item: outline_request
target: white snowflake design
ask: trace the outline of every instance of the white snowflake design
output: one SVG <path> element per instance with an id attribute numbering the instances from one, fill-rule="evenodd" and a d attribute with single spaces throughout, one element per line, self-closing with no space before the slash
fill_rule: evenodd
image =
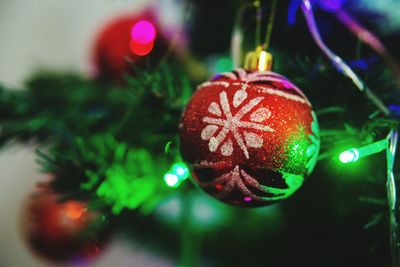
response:
<path id="1" fill-rule="evenodd" d="M 264 123 L 271 115 L 271 111 L 265 107 L 256 108 L 265 98 L 261 96 L 252 99 L 245 103 L 248 97 L 246 90 L 250 82 L 267 82 L 262 86 L 253 85 L 260 93 L 282 97 L 292 101 L 299 102 L 306 105 L 311 106 L 305 95 L 294 85 L 284 77 L 278 74 L 271 72 L 262 72 L 248 73 L 242 69 L 238 69 L 237 71 L 220 74 L 226 78 L 237 81 L 230 83 L 223 81 L 213 81 L 202 84 L 198 89 L 212 85 L 218 85 L 226 88 L 232 85 L 238 85 L 242 87 L 236 91 L 233 97 L 232 105 L 230 105 L 226 91 L 222 91 L 219 95 L 219 103 L 213 101 L 208 107 L 209 116 L 203 117 L 202 121 L 207 124 L 203 129 L 201 133 L 201 139 L 208 142 L 209 151 L 214 152 L 219 148 L 222 155 L 227 157 L 232 155 L 235 141 L 243 152 L 246 158 L 250 159 L 248 148 L 261 148 L 264 142 L 263 138 L 258 134 L 260 131 L 269 132 L 276 131 Z M 205 183 L 201 183 L 203 187 L 214 187 L 217 185 L 223 185 L 216 197 L 221 199 L 228 195 L 235 187 L 243 193 L 245 202 L 256 200 L 260 201 L 265 200 L 277 200 L 286 198 L 300 187 L 304 179 L 302 175 L 295 175 L 285 174 L 282 176 L 289 188 L 283 189 L 261 185 L 258 181 L 237 165 L 233 169 L 210 182 Z M 272 86 L 265 85 L 271 82 L 277 82 L 294 91 L 294 94 L 280 90 L 277 90 Z M 216 163 L 203 161 L 193 165 L 195 169 L 201 169 L 213 167 Z M 248 188 L 248 184 L 262 192 L 271 194 L 271 197 L 262 197 L 255 194 Z M 232 106 L 236 109 L 242 106 L 236 114 L 232 114 Z M 244 121 L 243 116 L 250 114 L 249 121 Z M 228 136 L 228 132 L 232 134 L 234 141 Z"/>
<path id="2" fill-rule="evenodd" d="M 243 117 L 254 109 L 265 97 L 257 97 L 252 99 L 239 110 L 236 114 L 232 114 L 231 108 L 226 91 L 222 91 L 219 96 L 220 103 L 212 102 L 208 108 L 208 112 L 215 117 L 204 117 L 202 121 L 208 124 L 202 131 L 201 136 L 203 140 L 209 141 L 209 151 L 214 152 L 220 147 L 221 154 L 225 156 L 232 156 L 234 146 L 231 138 L 227 138 L 227 134 L 231 132 L 236 142 L 239 146 L 248 160 L 249 156 L 248 147 L 259 148 L 263 146 L 263 140 L 261 136 L 245 129 L 250 129 L 269 132 L 275 132 L 272 128 L 261 123 L 271 116 L 271 112 L 266 108 L 263 107 L 259 108 L 250 114 L 250 121 L 246 121 L 242 120 Z M 233 100 L 233 107 L 238 108 L 248 97 L 247 93 L 245 90 L 247 83 L 243 87 L 235 92 Z M 243 130 L 243 137 L 240 129 L 242 128 Z M 214 136 L 217 132 L 219 133 L 215 136 Z"/>

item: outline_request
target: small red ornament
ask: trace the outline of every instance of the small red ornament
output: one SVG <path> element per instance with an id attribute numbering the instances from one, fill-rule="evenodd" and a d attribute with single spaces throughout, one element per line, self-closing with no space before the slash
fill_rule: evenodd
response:
<path id="1" fill-rule="evenodd" d="M 137 15 L 132 15 L 119 17 L 112 21 L 103 28 L 95 42 L 93 52 L 93 59 L 95 76 L 101 79 L 121 81 L 124 74 L 134 74 L 134 68 L 130 65 L 134 65 L 142 68 L 148 65 L 157 63 L 166 52 L 170 44 L 158 24 L 158 21 L 153 11 L 149 10 Z"/>
<path id="2" fill-rule="evenodd" d="M 304 94 L 299 89 L 283 76 L 269 71 L 263 72 L 248 72 L 242 69 L 217 75 L 214 79 L 199 86 L 185 109 L 180 126 L 180 139 L 182 156 L 191 167 L 194 180 L 204 191 L 227 203 L 247 207 L 264 205 L 286 198 L 295 192 L 302 185 L 305 175 L 311 172 L 316 162 L 319 148 L 319 135 L 318 124 L 310 103 Z"/>
<path id="3" fill-rule="evenodd" d="M 97 212 L 89 211 L 85 203 L 72 200 L 68 200 L 63 202 L 59 202 L 59 196 L 47 186 L 38 191 L 28 202 L 24 210 L 22 228 L 23 234 L 30 248 L 40 257 L 58 263 L 65 263 L 79 261 L 88 261 L 93 259 L 98 256 L 105 245 L 109 235 L 106 230 L 103 218 Z"/>

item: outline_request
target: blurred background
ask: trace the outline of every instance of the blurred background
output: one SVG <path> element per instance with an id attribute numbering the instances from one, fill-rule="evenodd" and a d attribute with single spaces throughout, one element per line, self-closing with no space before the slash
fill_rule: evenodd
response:
<path id="1" fill-rule="evenodd" d="M 142 10 L 149 1 L 143 0 L 130 1 L 126 0 L 55 1 L 49 0 L 27 1 L 1 0 L 0 5 L 0 30 L 1 34 L 0 63 L 0 79 L 2 83 L 15 87 L 21 87 L 26 79 L 36 70 L 42 68 L 56 69 L 60 71 L 73 70 L 88 74 L 90 70 L 90 61 L 93 38 L 104 24 L 115 17 L 128 13 Z M 53 266 L 54 264 L 44 261 L 31 252 L 21 234 L 21 219 L 22 209 L 27 201 L 27 197 L 39 181 L 46 181 L 48 178 L 41 174 L 35 160 L 35 144 L 7 148 L 1 152 L 0 161 L 0 213 L 0 266 L 18 267 L 23 266 L 37 267 L 42 266 Z M 114 245 L 92 266 L 112 266 L 119 263 L 115 266 L 175 266 L 173 261 L 155 254 L 138 246 L 135 250 L 131 245 L 116 241 Z"/>
<path id="2" fill-rule="evenodd" d="M 322 131 L 335 129 L 335 137 L 325 142 L 324 156 L 300 191 L 288 200 L 269 206 L 250 210 L 228 206 L 217 201 L 189 185 L 183 190 L 171 191 L 157 206 L 151 215 L 136 216 L 124 211 L 111 225 L 118 225 L 117 234 L 104 237 L 106 244 L 94 261 L 56 262 L 45 260 L 30 248 L 23 234 L 31 217 L 23 212 L 29 202 L 29 197 L 39 182 L 47 183 L 50 174 L 41 174 L 35 151 L 38 145 L 33 142 L 4 147 L 0 154 L 0 267 L 73 266 L 135 266 L 139 267 L 188 266 L 194 261 L 201 266 L 390 266 L 390 256 L 385 191 L 385 156 L 374 156 L 350 168 L 335 165 L 331 159 L 338 151 L 333 140 L 343 139 L 340 147 L 371 141 L 380 134 L 358 131 L 375 111 L 360 95 L 350 82 L 337 73 L 312 40 L 301 10 L 299 0 L 279 1 L 271 46 L 276 58 L 276 69 L 303 88 L 317 112 L 332 107 L 340 107 L 344 112 L 320 118 Z M 112 60 L 115 65 L 105 67 L 95 59 L 98 51 L 103 51 L 94 44 L 105 26 L 116 19 L 131 16 L 156 17 L 161 24 L 168 44 L 174 37 L 173 31 L 179 35 L 173 55 L 184 68 L 192 87 L 219 72 L 227 71 L 234 66 L 230 54 L 231 38 L 236 14 L 240 6 L 252 1 L 205 0 L 180 1 L 170 0 L 37 0 L 33 1 L 13 0 L 0 0 L 0 82 L 5 86 L 19 90 L 25 87 L 25 82 L 38 71 L 73 72 L 89 79 L 105 70 L 119 84 L 126 58 Z M 358 71 L 377 93 L 392 104 L 398 104 L 400 97 L 392 63 L 378 56 L 374 50 L 362 43 L 337 16 L 339 10 L 345 10 L 364 25 L 385 44 L 393 61 L 400 60 L 400 1 L 392 0 L 371 1 L 367 0 L 314 0 L 314 5 L 320 30 L 327 43 Z M 245 37 L 254 35 L 254 20 L 245 20 Z M 194 232 L 184 228 L 186 223 L 183 214 L 190 217 Z M 184 204 L 189 198 L 191 203 L 189 208 Z M 244 44 L 247 49 L 254 40 Z M 271 1 L 263 1 L 267 8 Z M 147 14 L 150 7 L 155 13 Z M 245 16 L 254 17 L 253 12 Z"/>

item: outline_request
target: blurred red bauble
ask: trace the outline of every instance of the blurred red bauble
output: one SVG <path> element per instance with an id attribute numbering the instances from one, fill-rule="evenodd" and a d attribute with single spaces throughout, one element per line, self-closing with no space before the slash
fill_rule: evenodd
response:
<path id="1" fill-rule="evenodd" d="M 249 72 L 242 69 L 217 75 L 214 79 L 199 86 L 186 107 L 180 125 L 180 144 L 183 158 L 191 167 L 194 180 L 204 191 L 224 202 L 245 207 L 261 206 L 287 198 L 300 188 L 306 175 L 311 172 L 316 162 L 319 148 L 319 135 L 318 124 L 310 103 L 304 94 L 297 87 L 284 77 L 272 72 Z"/>
<path id="2" fill-rule="evenodd" d="M 175 43 L 180 33 L 177 28 L 175 36 L 172 36 L 165 31 L 161 25 L 152 9 L 138 14 L 130 15 L 118 17 L 109 23 L 103 28 L 95 41 L 93 52 L 93 59 L 95 76 L 100 79 L 117 81 L 121 81 L 124 74 L 134 74 L 134 66 L 141 68 L 157 64 L 161 59 Z"/>
<path id="3" fill-rule="evenodd" d="M 87 206 L 84 202 L 80 202 L 73 200 L 69 200 L 62 202 L 59 201 L 59 196 L 47 186 L 42 188 L 31 197 L 26 205 L 22 218 L 22 229 L 23 235 L 32 251 L 40 257 L 57 263 L 80 262 L 86 262 L 95 258 L 99 255 L 106 244 L 109 236 L 105 226 L 104 219 L 100 214 L 88 210 Z"/>

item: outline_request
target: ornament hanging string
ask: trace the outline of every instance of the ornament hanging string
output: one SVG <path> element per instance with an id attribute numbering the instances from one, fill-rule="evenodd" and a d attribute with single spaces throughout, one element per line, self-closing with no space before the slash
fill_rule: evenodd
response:
<path id="1" fill-rule="evenodd" d="M 269 48 L 272 32 L 274 24 L 276 11 L 277 7 L 277 0 L 273 0 L 271 5 L 271 9 L 269 19 L 267 26 L 267 29 L 264 43 L 262 46 L 264 50 L 267 50 Z"/>
<path id="2" fill-rule="evenodd" d="M 242 49 L 243 35 L 242 25 L 243 21 L 244 13 L 247 9 L 256 8 L 256 12 L 255 47 L 255 53 L 257 58 L 260 58 L 260 54 L 264 53 L 265 58 L 265 52 L 269 47 L 273 28 L 274 24 L 275 16 L 277 5 L 278 0 L 273 0 L 271 4 L 271 8 L 268 21 L 265 37 L 264 41 L 262 43 L 260 38 L 261 34 L 263 8 L 260 0 L 256 0 L 251 4 L 246 4 L 241 7 L 238 12 L 235 19 L 231 41 L 231 54 L 233 61 L 233 65 L 235 69 L 241 66 Z M 272 55 L 271 57 L 266 60 L 272 61 Z"/>
<path id="3" fill-rule="evenodd" d="M 272 0 L 270 13 L 269 15 L 268 22 L 266 30 L 265 38 L 263 43 L 260 42 L 261 28 L 262 17 L 263 9 L 262 11 L 261 1 L 256 1 L 255 0 L 254 5 L 257 9 L 256 18 L 256 32 L 255 43 L 255 47 L 262 47 L 263 50 L 267 50 L 269 47 L 270 42 L 273 28 L 275 19 L 275 15 L 277 6 L 277 0 Z"/>
<path id="4" fill-rule="evenodd" d="M 261 43 L 260 37 L 261 33 L 262 11 L 263 12 L 261 5 L 261 1 L 259 0 L 253 2 L 256 9 L 256 24 L 255 41 L 255 47 L 257 47 L 262 44 Z"/>
<path id="5" fill-rule="evenodd" d="M 368 98 L 372 101 L 381 112 L 387 116 L 390 115 L 389 109 L 385 105 L 380 98 L 371 91 L 350 67 L 324 43 L 321 37 L 316 24 L 311 4 L 309 0 L 302 0 L 302 9 L 304 14 L 310 31 L 316 43 L 332 62 L 338 71 L 342 72 L 345 76 L 349 77 L 360 91 L 365 93 Z M 389 210 L 390 243 L 392 260 L 392 266 L 396 267 L 400 266 L 398 243 L 398 225 L 396 212 L 398 207 L 396 195 L 396 186 L 394 174 L 394 164 L 398 138 L 398 132 L 396 129 L 392 129 L 388 136 L 388 145 L 386 150 L 387 160 L 387 180 L 386 184 L 387 194 L 387 198 Z M 363 38 L 362 41 L 367 42 Z M 369 39 L 370 41 L 374 39 Z"/>

